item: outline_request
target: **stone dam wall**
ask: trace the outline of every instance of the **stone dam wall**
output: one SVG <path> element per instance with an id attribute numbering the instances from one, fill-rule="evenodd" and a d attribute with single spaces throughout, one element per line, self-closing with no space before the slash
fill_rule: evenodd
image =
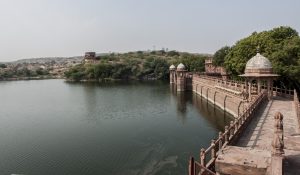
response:
<path id="1" fill-rule="evenodd" d="M 244 88 L 242 84 L 233 83 L 224 81 L 220 79 L 216 79 L 205 76 L 199 75 L 193 75 L 193 77 L 191 83 L 192 83 L 191 90 L 195 93 L 206 99 L 215 105 L 219 107 L 225 111 L 231 114 L 235 117 L 238 117 L 243 111 L 245 107 L 245 105 L 243 101 L 242 90 Z"/>

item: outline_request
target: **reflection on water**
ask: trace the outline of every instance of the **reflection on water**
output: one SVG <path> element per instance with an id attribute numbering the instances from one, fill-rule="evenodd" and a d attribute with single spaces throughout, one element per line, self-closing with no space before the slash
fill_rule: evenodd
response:
<path id="1" fill-rule="evenodd" d="M 37 174 L 50 175 L 80 174 L 91 175 L 97 174 L 132 175 L 144 175 L 187 174 L 187 161 L 190 155 L 198 156 L 200 147 L 207 147 L 211 141 L 231 118 L 205 100 L 190 92 L 180 93 L 173 89 L 165 82 L 124 82 L 100 83 L 67 83 L 61 80 L 43 80 L 35 81 L 0 82 L 0 104 L 1 108 L 0 119 L 0 174 L 28 174 L 33 175 Z"/>
<path id="2" fill-rule="evenodd" d="M 186 119 L 186 116 L 187 104 L 190 103 L 198 110 L 199 116 L 200 117 L 204 118 L 213 125 L 215 125 L 216 129 L 220 131 L 224 131 L 224 125 L 229 125 L 230 121 L 234 119 L 232 115 L 226 112 L 213 104 L 200 96 L 200 95 L 190 92 L 179 92 L 176 90 L 176 86 L 170 86 L 170 91 L 173 96 L 176 97 L 177 107 L 177 116 L 179 117 L 183 124 Z"/>

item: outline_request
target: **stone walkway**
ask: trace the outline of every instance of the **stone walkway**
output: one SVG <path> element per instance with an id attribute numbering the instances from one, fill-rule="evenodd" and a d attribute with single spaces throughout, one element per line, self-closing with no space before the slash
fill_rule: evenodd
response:
<path id="1" fill-rule="evenodd" d="M 275 97 L 267 103 L 262 105 L 244 132 L 235 146 L 244 147 L 248 147 L 259 150 L 263 150 L 267 152 L 271 156 L 273 133 L 274 123 L 274 116 L 277 111 L 281 112 L 284 116 L 283 121 L 285 151 L 284 170 L 285 175 L 292 174 L 300 174 L 300 142 L 299 127 L 295 110 L 294 104 L 292 100 L 280 97 Z"/>

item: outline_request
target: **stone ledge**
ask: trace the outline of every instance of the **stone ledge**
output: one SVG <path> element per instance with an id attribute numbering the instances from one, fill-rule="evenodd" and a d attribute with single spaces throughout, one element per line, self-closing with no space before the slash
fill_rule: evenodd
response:
<path id="1" fill-rule="evenodd" d="M 216 160 L 215 168 L 217 173 L 223 174 L 246 175 L 264 175 L 266 174 L 271 162 L 271 155 L 270 151 L 266 150 L 259 150 L 246 147 L 226 146 L 219 154 Z"/>

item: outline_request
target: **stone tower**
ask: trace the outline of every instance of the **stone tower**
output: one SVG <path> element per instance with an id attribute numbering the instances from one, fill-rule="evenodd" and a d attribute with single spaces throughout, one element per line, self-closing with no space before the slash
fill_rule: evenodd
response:
<path id="1" fill-rule="evenodd" d="M 98 61 L 96 57 L 96 53 L 94 52 L 85 52 L 84 59 L 84 63 L 92 63 L 90 64 L 95 63 Z"/>
<path id="2" fill-rule="evenodd" d="M 185 91 L 186 89 L 186 70 L 185 66 L 181 63 L 177 66 L 176 74 L 177 78 L 176 82 L 177 84 L 177 91 Z"/>
<path id="3" fill-rule="evenodd" d="M 170 78 L 170 84 L 174 84 L 176 81 L 176 67 L 173 65 L 172 64 L 169 68 Z"/>

